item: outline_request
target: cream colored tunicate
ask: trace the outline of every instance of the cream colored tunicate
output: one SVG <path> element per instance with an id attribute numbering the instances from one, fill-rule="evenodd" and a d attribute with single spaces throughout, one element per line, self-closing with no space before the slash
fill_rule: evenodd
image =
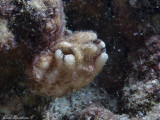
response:
<path id="1" fill-rule="evenodd" d="M 89 84 L 94 78 L 101 70 L 105 64 L 108 58 L 108 56 L 106 52 L 105 51 L 105 43 L 97 38 L 97 36 L 94 32 L 90 31 L 88 32 L 76 32 L 66 38 L 66 39 L 59 42 L 55 45 L 55 49 L 50 53 L 45 54 L 37 56 L 37 57 L 34 62 L 30 73 L 28 74 L 31 76 L 32 80 L 32 88 L 34 93 L 42 95 L 58 97 L 65 95 L 70 92 L 77 90 Z M 38 75 L 40 77 L 37 77 L 37 73 Z M 47 61 L 48 59 L 48 63 L 46 63 Z M 43 58 L 45 57 L 46 59 Z M 56 70 L 56 75 L 55 73 Z"/>

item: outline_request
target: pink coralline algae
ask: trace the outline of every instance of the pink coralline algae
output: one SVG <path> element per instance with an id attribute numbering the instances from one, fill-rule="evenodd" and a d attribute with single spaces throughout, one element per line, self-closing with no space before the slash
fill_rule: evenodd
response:
<path id="1" fill-rule="evenodd" d="M 91 31 L 83 32 L 84 31 L 76 32 L 72 32 L 66 29 L 65 24 L 63 9 L 63 5 L 61 0 L 46 0 L 38 1 L 40 0 L 22 1 L 17 0 L 12 2 L 8 1 L 3 1 L 3 5 L 0 5 L 0 12 L 9 22 L 8 24 L 11 28 L 14 38 L 12 42 L 16 45 L 15 47 L 23 54 L 21 59 L 26 59 L 23 61 L 26 61 L 24 66 L 30 86 L 33 92 L 40 95 L 49 96 L 59 97 L 64 95 L 75 90 L 78 90 L 83 87 L 89 84 L 94 78 L 101 70 L 105 64 L 108 58 L 105 49 L 105 43 L 97 38 L 97 34 Z M 7 47 L 8 44 L 5 37 L 4 40 L 1 36 L 1 44 L 5 43 Z M 13 9 L 17 5 L 23 6 L 21 8 Z"/>
<path id="2" fill-rule="evenodd" d="M 92 105 L 83 110 L 76 118 L 75 120 L 120 120 L 119 116 L 117 115 L 116 115 L 107 109 L 106 109 L 103 107 L 99 105 L 92 104 Z"/>

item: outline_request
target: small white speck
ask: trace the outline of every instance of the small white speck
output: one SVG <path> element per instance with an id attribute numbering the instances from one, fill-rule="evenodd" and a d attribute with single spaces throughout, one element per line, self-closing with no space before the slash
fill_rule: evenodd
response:
<path id="1" fill-rule="evenodd" d="M 143 34 L 144 33 L 140 33 L 141 37 Z"/>
<path id="2" fill-rule="evenodd" d="M 120 50 L 122 49 L 118 49 L 118 52 L 122 51 Z"/>
<path id="3" fill-rule="evenodd" d="M 36 74 L 36 78 L 39 79 L 40 79 L 40 75 L 38 74 Z"/>
<path id="4" fill-rule="evenodd" d="M 157 84 L 157 79 L 156 79 L 151 82 L 155 84 L 156 82 Z"/>
<path id="5" fill-rule="evenodd" d="M 133 33 L 133 36 L 137 36 L 139 34 L 137 33 Z"/>

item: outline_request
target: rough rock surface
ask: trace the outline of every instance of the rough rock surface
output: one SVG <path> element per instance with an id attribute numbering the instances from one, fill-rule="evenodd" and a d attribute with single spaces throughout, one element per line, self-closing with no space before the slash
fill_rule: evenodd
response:
<path id="1" fill-rule="evenodd" d="M 108 119 L 108 115 L 112 115 L 110 118 L 126 120 L 156 120 L 160 118 L 159 107 L 159 35 L 160 31 L 159 26 L 160 26 L 159 21 L 160 17 L 159 12 L 159 0 L 149 0 L 112 0 L 108 1 L 104 0 L 65 0 L 63 5 L 60 0 L 0 0 L 0 29 L 0 40 L 1 44 L 0 53 L 1 57 L 0 62 L 0 80 L 1 84 L 0 103 L 0 113 L 1 118 L 7 114 L 23 116 L 32 116 L 33 114 L 35 120 L 47 119 L 58 120 L 73 120 L 78 116 L 82 119 L 102 119 Z M 73 33 L 66 29 L 77 30 L 82 31 L 86 30 L 94 35 L 96 34 L 87 30 L 93 30 L 98 36 L 98 38 L 102 39 L 106 45 L 107 51 L 109 55 L 109 59 L 103 70 L 94 83 L 87 87 L 61 98 L 52 98 L 50 103 L 47 97 L 34 96 L 33 94 L 28 91 L 27 80 L 26 74 L 29 70 L 32 75 L 28 78 L 37 81 L 33 68 L 47 65 L 41 58 L 50 58 L 50 52 L 52 57 L 57 53 L 61 52 L 65 54 L 72 53 L 73 46 L 79 48 L 82 54 L 89 51 L 80 49 L 81 44 L 88 49 L 95 53 L 94 49 L 89 48 L 96 48 L 95 41 L 88 39 L 91 43 L 84 43 L 73 44 L 74 39 L 79 37 L 75 37 L 76 32 Z M 45 86 L 39 94 L 43 94 L 44 92 L 50 95 L 48 87 L 49 83 L 45 81 L 39 83 Z M 42 80 L 46 80 L 46 77 L 53 75 L 46 71 L 42 73 Z M 95 66 L 95 62 L 91 62 L 93 59 L 89 59 L 91 66 Z M 83 66 L 87 59 L 82 59 L 81 63 Z M 62 14 L 62 5 L 64 8 L 66 15 Z M 66 21 L 64 21 L 64 17 L 67 21 L 67 28 L 65 28 Z M 77 73 L 82 69 L 76 68 Z M 33 84 L 32 88 L 37 88 L 35 84 Z M 57 54 L 60 59 L 62 54 Z M 93 69 L 88 69 L 90 74 Z M 91 54 L 84 58 L 90 58 Z M 64 45 L 63 39 L 67 40 Z M 88 107 L 92 104 L 96 105 L 90 107 Z M 70 56 L 69 59 L 75 58 Z M 37 60 L 40 64 L 36 64 Z M 62 86 L 59 82 L 58 86 Z M 46 105 L 45 109 L 42 105 Z M 103 110 L 105 114 L 101 114 Z M 71 44 L 72 46 L 67 46 Z M 18 106 L 16 110 L 14 109 Z"/>
<path id="2" fill-rule="evenodd" d="M 159 65 L 159 54 L 160 46 L 159 48 L 160 40 L 160 36 L 154 36 L 150 38 L 145 42 L 146 47 L 144 47 L 138 50 L 139 52 L 139 56 L 137 56 L 137 59 L 131 61 L 135 61 L 136 62 L 132 62 L 133 66 L 133 67 L 130 74 L 128 76 L 126 81 L 128 81 L 123 89 L 124 94 L 123 99 L 125 99 L 124 103 L 126 108 L 129 109 L 128 112 L 131 112 L 131 114 L 135 113 L 146 114 L 146 110 L 147 112 L 153 105 L 154 107 L 155 102 L 159 101 L 160 95 L 160 81 L 159 74 L 160 70 Z"/>
<path id="3" fill-rule="evenodd" d="M 64 119 L 71 120 L 76 119 L 76 117 L 81 111 L 87 107 L 88 107 L 93 104 L 101 104 L 105 106 L 106 108 L 110 109 L 115 112 L 117 112 L 118 108 L 116 107 L 117 105 L 117 99 L 112 95 L 110 96 L 103 88 L 99 88 L 95 83 L 93 83 L 91 84 L 85 88 L 84 88 L 77 92 L 73 92 L 73 93 L 68 95 L 61 98 L 58 98 L 52 99 L 49 105 L 49 107 L 45 108 L 44 115 L 44 119 L 47 119 L 48 115 L 53 116 L 57 119 L 59 120 Z"/>

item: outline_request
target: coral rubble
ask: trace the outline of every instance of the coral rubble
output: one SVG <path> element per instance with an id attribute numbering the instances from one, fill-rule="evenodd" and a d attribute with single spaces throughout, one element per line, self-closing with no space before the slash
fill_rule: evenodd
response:
<path id="1" fill-rule="evenodd" d="M 139 49 L 139 55 L 137 60 L 134 60 L 135 62 L 132 61 L 133 67 L 131 74 L 129 74 L 126 81 L 128 81 L 123 89 L 124 94 L 123 98 L 125 102 L 126 109 L 133 114 L 133 113 L 146 114 L 146 112 L 150 110 L 152 106 L 154 106 L 155 103 L 160 100 L 160 80 L 159 75 L 160 69 L 159 62 L 160 52 L 159 54 L 160 46 L 159 48 L 160 42 L 160 36 L 154 36 L 146 40 L 146 48 L 143 48 L 145 47 Z"/>
<path id="2" fill-rule="evenodd" d="M 118 100 L 113 95 L 109 95 L 105 89 L 103 88 L 101 88 L 94 83 L 91 83 L 90 85 L 84 88 L 83 88 L 77 92 L 73 92 L 73 93 L 67 95 L 60 98 L 54 98 L 50 101 L 49 106 L 44 109 L 43 116 L 45 120 L 47 120 L 48 115 L 49 116 L 54 117 L 59 120 L 65 119 L 66 120 L 72 120 L 78 118 L 78 117 L 82 112 L 85 109 L 93 104 L 97 105 L 94 107 L 98 107 L 97 110 L 100 106 L 100 109 L 105 109 L 107 108 L 115 112 L 117 112 L 118 108 L 117 109 Z M 105 108 L 101 106 L 105 104 Z M 82 115 L 81 116 L 82 118 Z"/>
<path id="3" fill-rule="evenodd" d="M 95 120 L 121 120 L 117 117 L 119 116 L 114 115 L 113 113 L 106 109 L 100 106 L 90 105 L 92 106 L 90 106 L 81 112 L 77 118 L 74 120 L 86 120 L 90 119 Z"/>

